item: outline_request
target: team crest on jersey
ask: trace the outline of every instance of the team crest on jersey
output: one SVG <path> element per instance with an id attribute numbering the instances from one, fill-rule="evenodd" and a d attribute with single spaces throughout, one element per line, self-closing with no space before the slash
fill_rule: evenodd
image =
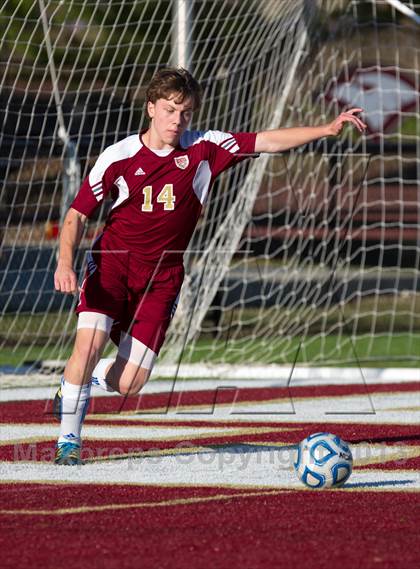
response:
<path id="1" fill-rule="evenodd" d="M 187 155 L 185 155 L 183 156 L 175 157 L 174 159 L 177 167 L 183 170 L 187 168 L 189 164 L 189 159 Z"/>

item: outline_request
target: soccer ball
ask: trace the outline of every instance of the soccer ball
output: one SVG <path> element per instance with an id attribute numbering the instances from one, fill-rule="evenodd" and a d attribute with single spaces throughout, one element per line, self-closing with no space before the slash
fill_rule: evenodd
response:
<path id="1" fill-rule="evenodd" d="M 353 457 L 348 444 L 335 435 L 327 432 L 322 432 L 310 435 L 299 444 L 297 451 L 297 457 L 294 465 L 298 478 L 307 486 L 311 488 L 327 488 L 338 487 L 344 484 L 350 477 L 352 470 Z"/>

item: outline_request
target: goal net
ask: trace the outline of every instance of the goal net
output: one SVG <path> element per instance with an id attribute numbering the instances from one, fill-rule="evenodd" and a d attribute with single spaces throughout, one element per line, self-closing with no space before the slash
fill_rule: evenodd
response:
<path id="1" fill-rule="evenodd" d="M 156 69 L 166 64 L 181 64 L 190 68 L 204 86 L 204 105 L 194 118 L 193 128 L 245 131 L 325 123 L 350 106 L 364 107 L 368 131 L 364 136 L 347 127 L 339 138 L 326 139 L 277 155 L 262 155 L 223 174 L 216 184 L 185 256 L 186 276 L 179 307 L 168 333 L 159 369 L 199 362 L 205 373 L 213 366 L 256 365 L 303 363 L 307 365 L 417 365 L 420 359 L 419 208 L 419 41 L 417 17 L 419 2 L 321 0 L 116 0 L 37 0 L 4 0 L 1 9 L 1 128 L 0 265 L 1 353 L 0 372 L 28 372 L 45 367 L 45 361 L 64 361 L 70 353 L 75 331 L 74 298 L 54 292 L 53 281 L 60 223 L 81 182 L 105 147 L 148 125 L 144 111 L 145 87 Z M 102 227 L 110 203 L 106 202 L 86 229 L 75 263 L 80 275 L 85 256 Z"/>

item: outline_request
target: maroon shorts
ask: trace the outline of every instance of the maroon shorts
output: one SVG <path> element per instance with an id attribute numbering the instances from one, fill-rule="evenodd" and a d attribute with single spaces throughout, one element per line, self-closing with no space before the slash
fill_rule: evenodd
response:
<path id="1" fill-rule="evenodd" d="M 88 311 L 105 314 L 114 320 L 110 338 L 118 345 L 121 331 L 128 333 L 158 354 L 163 343 L 168 326 L 175 311 L 184 276 L 184 267 L 180 265 L 161 269 L 144 265 L 131 259 L 128 252 L 96 252 L 88 256 L 87 269 L 81 289 L 79 302 L 76 308 L 76 313 Z"/>

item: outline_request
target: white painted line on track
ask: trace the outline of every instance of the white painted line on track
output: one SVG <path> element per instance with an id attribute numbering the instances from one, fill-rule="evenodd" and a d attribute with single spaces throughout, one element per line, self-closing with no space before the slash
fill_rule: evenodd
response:
<path id="1" fill-rule="evenodd" d="M 6 481 L 23 482 L 38 481 L 72 483 L 166 485 L 201 486 L 233 486 L 237 488 L 247 488 L 251 487 L 303 489 L 290 466 L 290 451 L 276 451 L 274 452 L 240 453 L 210 453 L 138 458 L 97 463 L 92 463 L 74 467 L 56 466 L 52 464 L 5 462 L 0 463 L 1 478 Z M 420 478 L 418 472 L 403 470 L 387 471 L 373 470 L 355 470 L 346 486 L 358 490 L 368 489 L 375 490 L 420 490 Z"/>
<path id="2" fill-rule="evenodd" d="M 100 440 L 108 440 L 112 441 L 123 440 L 160 440 L 165 441 L 169 439 L 179 438 L 185 440 L 192 438 L 203 437 L 207 435 L 212 438 L 218 435 L 228 435 L 231 430 L 237 428 L 234 424 L 232 427 L 189 427 L 141 426 L 113 426 L 105 425 L 93 426 L 86 423 L 83 428 L 83 437 Z M 57 438 L 58 424 L 24 424 L 22 425 L 0 425 L 0 441 L 4 443 L 10 440 L 22 440 L 39 437 L 43 438 L 50 437 L 53 439 Z"/>

